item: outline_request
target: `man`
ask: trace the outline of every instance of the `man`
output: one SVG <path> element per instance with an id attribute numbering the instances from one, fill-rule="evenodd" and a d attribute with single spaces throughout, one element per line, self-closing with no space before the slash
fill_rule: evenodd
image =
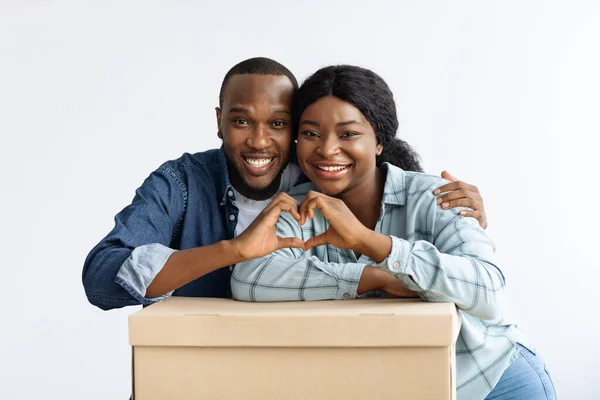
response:
<path id="1" fill-rule="evenodd" d="M 237 64 L 226 75 L 222 84 L 216 113 L 219 137 L 224 141 L 221 148 L 194 154 L 185 154 L 179 159 L 166 162 L 149 176 L 138 190 L 132 203 L 115 216 L 115 227 L 89 254 L 83 267 L 83 282 L 86 294 L 91 303 L 105 310 L 132 305 L 148 305 L 172 295 L 227 298 L 231 297 L 230 281 L 231 267 L 265 250 L 260 235 L 253 234 L 250 224 L 258 216 L 276 221 L 281 211 L 295 212 L 297 205 L 289 196 L 279 195 L 306 179 L 294 162 L 287 162 L 294 156 L 290 118 L 292 97 L 298 86 L 297 80 L 287 68 L 275 61 L 265 58 L 253 58 Z M 440 188 L 444 208 L 463 206 L 471 207 L 474 211 L 464 211 L 486 225 L 482 199 L 475 187 L 456 180 L 444 172 L 442 176 L 454 182 Z M 303 247 L 303 241 L 295 238 L 279 238 L 272 248 Z"/>

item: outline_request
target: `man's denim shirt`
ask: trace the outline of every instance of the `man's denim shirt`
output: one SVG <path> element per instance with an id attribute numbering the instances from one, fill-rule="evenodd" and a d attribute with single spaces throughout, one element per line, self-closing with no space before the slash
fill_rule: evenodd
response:
<path id="1" fill-rule="evenodd" d="M 83 282 L 86 294 L 91 303 L 105 310 L 131 305 L 150 304 L 167 296 L 154 299 L 145 298 L 145 290 L 175 250 L 211 245 L 219 241 L 233 239 L 239 211 L 234 204 L 235 197 L 229 178 L 226 158 L 223 148 L 194 154 L 185 154 L 179 159 L 166 162 L 149 176 L 137 191 L 132 203 L 115 216 L 115 228 L 88 254 L 83 271 Z M 230 280 L 231 274 L 230 268 L 221 268 L 193 281 L 169 294 L 181 296 L 231 298 Z"/>

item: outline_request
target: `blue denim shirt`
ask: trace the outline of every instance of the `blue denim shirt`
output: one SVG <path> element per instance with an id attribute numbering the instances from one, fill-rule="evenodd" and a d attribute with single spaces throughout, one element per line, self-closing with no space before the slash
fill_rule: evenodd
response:
<path id="1" fill-rule="evenodd" d="M 234 192 L 229 180 L 227 161 L 223 148 L 192 154 L 186 153 L 179 159 L 166 162 L 150 175 L 138 189 L 132 203 L 115 216 L 115 228 L 94 247 L 86 259 L 83 270 L 83 282 L 86 294 L 91 303 L 105 310 L 131 305 L 150 304 L 165 297 L 154 299 L 145 299 L 145 289 L 164 265 L 173 251 L 208 245 L 233 238 L 238 216 Z M 230 280 L 231 274 L 230 268 L 221 268 L 199 278 L 168 294 L 181 296 L 231 298 Z M 285 191 L 290 188 L 280 188 Z"/>

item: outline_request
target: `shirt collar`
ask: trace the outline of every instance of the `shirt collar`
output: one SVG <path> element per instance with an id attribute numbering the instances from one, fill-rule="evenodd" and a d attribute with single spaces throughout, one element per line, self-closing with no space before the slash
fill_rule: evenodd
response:
<path id="1" fill-rule="evenodd" d="M 382 171 L 386 174 L 386 178 L 384 188 L 384 194 L 382 202 L 386 204 L 402 205 L 406 204 L 405 175 L 405 171 L 389 163 L 382 163 L 380 167 Z"/>

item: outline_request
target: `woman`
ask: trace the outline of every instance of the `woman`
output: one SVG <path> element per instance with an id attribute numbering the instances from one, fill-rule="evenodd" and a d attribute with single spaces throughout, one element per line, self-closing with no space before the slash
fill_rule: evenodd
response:
<path id="1" fill-rule="evenodd" d="M 494 253 L 494 246 L 474 218 L 463 218 L 456 209 L 441 209 L 433 192 L 442 183 L 440 178 L 416 172 L 408 172 L 393 165 L 418 167 L 418 162 L 405 143 L 395 138 L 398 124 L 393 96 L 386 83 L 372 71 L 352 66 L 334 66 L 320 69 L 304 83 L 295 97 L 294 122 L 297 133 L 297 154 L 300 167 L 312 182 L 295 188 L 292 197 L 282 195 L 255 223 L 251 230 L 264 235 L 265 248 L 256 249 L 261 255 L 271 241 L 281 240 L 289 247 L 236 266 L 232 278 L 232 291 L 235 298 L 248 301 L 270 301 L 344 299 L 380 291 L 397 296 L 418 296 L 427 301 L 447 301 L 455 303 L 460 310 L 462 326 L 456 345 L 457 387 L 459 399 L 502 399 L 506 398 L 555 399 L 554 387 L 542 361 L 516 326 L 504 320 L 500 306 L 505 282 Z"/>

